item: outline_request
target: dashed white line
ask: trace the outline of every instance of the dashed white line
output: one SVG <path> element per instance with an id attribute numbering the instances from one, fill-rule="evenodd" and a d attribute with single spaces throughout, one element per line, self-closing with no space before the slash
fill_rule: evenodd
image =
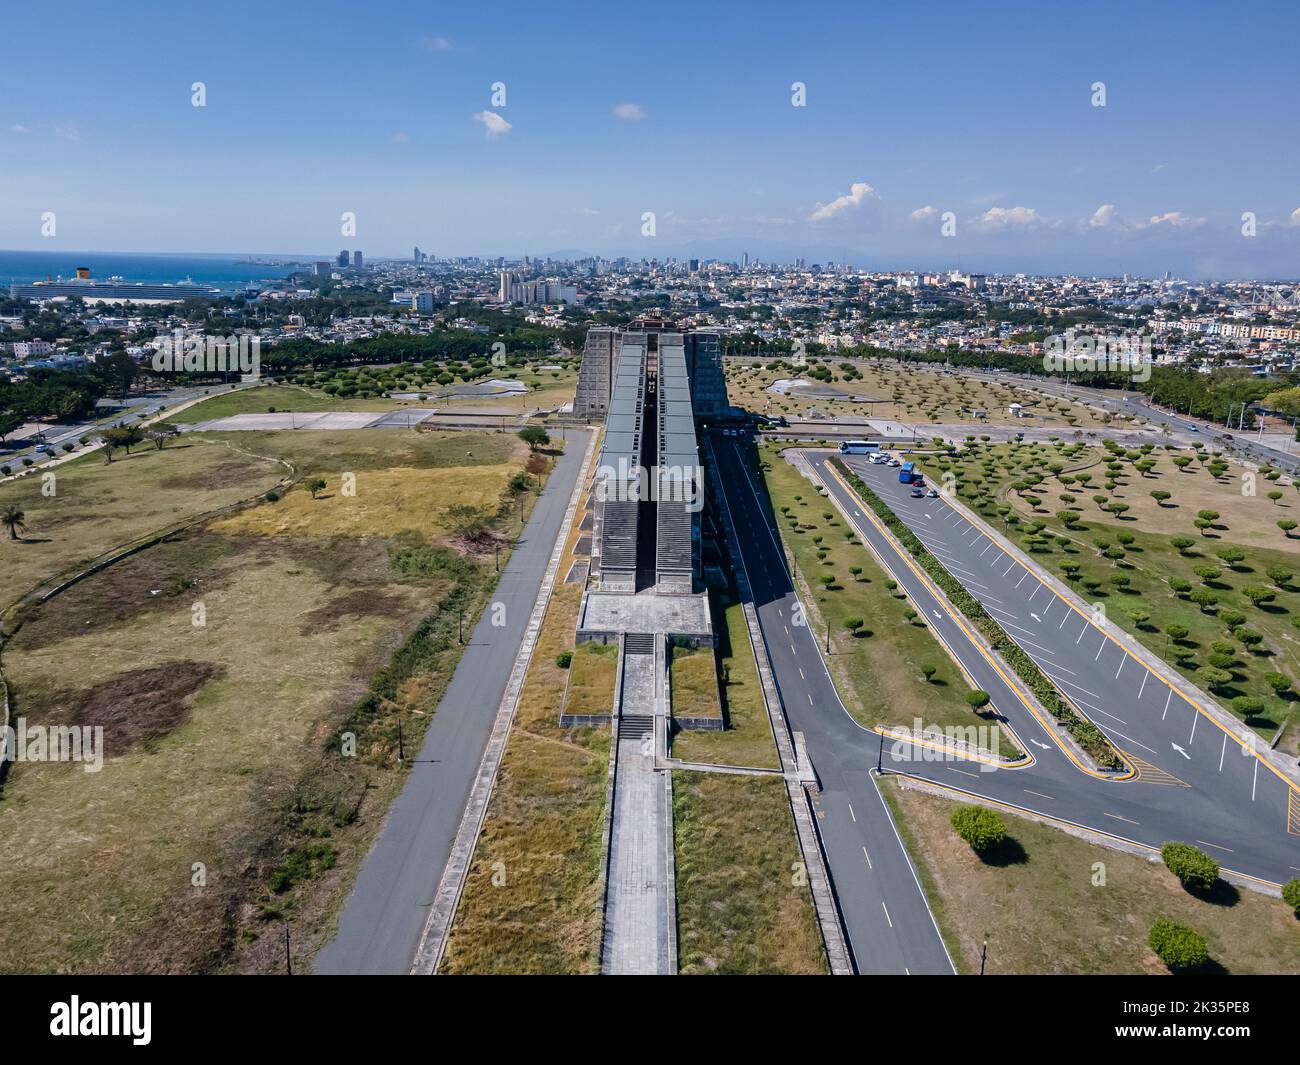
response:
<path id="1" fill-rule="evenodd" d="M 1168 693 L 1164 710 L 1162 713 L 1162 722 L 1167 714 L 1172 697 L 1173 692 L 1172 687 Z"/>

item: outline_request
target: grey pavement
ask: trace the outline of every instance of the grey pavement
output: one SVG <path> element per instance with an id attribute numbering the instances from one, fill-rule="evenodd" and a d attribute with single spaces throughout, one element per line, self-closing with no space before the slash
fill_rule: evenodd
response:
<path id="1" fill-rule="evenodd" d="M 317 955 L 314 971 L 321 974 L 406 974 L 409 969 L 476 775 L 584 458 L 588 434 L 574 431 L 534 510 L 521 538 L 504 571 L 492 600 L 504 604 L 506 625 L 494 628 L 489 609 L 480 619 L 429 726 L 422 748 L 344 907 L 336 938 Z"/>
<path id="2" fill-rule="evenodd" d="M 669 975 L 675 971 L 670 923 L 673 884 L 667 855 L 672 836 L 668 772 L 655 769 L 653 723 L 656 683 L 655 654 L 627 653 L 626 648 L 620 657 L 624 673 L 616 766 L 601 972 L 610 975 Z"/>
<path id="3" fill-rule="evenodd" d="M 1188 842 L 1212 854 L 1225 869 L 1270 883 L 1282 883 L 1300 871 L 1300 794 L 1255 751 L 1246 727 L 1225 728 L 1053 589 L 1036 578 L 1023 555 L 1008 552 L 942 498 L 915 500 L 890 467 L 852 458 L 848 463 L 913 531 L 948 571 L 972 593 L 1084 717 L 1090 718 L 1138 770 L 1135 779 L 1091 776 L 1063 747 L 1054 730 L 1036 716 L 1008 671 L 997 669 L 932 588 L 907 563 L 900 549 L 871 521 L 864 503 L 828 474 L 829 455 L 808 456 L 843 514 L 884 561 L 926 623 L 949 647 L 1033 755 L 1031 766 L 995 769 L 956 759 L 927 761 L 903 749 L 885 767 L 1152 848 L 1171 840 Z"/>
<path id="4" fill-rule="evenodd" d="M 803 733 L 806 748 L 823 788 L 813 802 L 833 889 L 838 900 L 858 972 L 866 974 L 946 974 L 954 971 L 923 891 L 874 779 L 878 737 L 857 724 L 845 709 L 822 658 L 815 632 L 795 620 L 798 602 L 774 531 L 771 509 L 740 448 L 750 451 L 746 441 L 713 435 L 718 479 L 740 537 L 742 556 L 776 684 L 791 728 Z"/>

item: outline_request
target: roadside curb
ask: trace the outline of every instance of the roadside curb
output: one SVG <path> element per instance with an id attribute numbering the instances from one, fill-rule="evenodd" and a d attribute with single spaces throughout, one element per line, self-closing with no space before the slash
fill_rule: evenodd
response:
<path id="1" fill-rule="evenodd" d="M 821 932 L 829 968 L 833 975 L 851 975 L 855 972 L 841 913 L 832 889 L 827 865 L 810 798 L 804 786 L 790 778 L 798 769 L 793 742 L 767 654 L 765 641 L 760 627 L 746 570 L 740 555 L 738 538 L 724 493 L 718 491 L 719 513 L 729 550 L 741 564 L 733 567 L 769 721 L 777 748 L 799 844 L 803 855 L 811 895 Z M 716 476 L 719 469 L 711 440 L 706 434 L 705 441 L 711 466 Z"/>
<path id="2" fill-rule="evenodd" d="M 566 514 L 556 538 L 514 667 L 509 678 L 446 866 L 434 896 L 427 921 L 416 950 L 410 971 L 411 975 L 434 975 L 443 956 L 485 819 L 524 683 L 558 576 L 558 571 L 593 457 L 598 434 L 592 433 L 567 506 Z"/>
<path id="3" fill-rule="evenodd" d="M 1300 770 L 1275 751 L 1263 740 L 1210 696 L 1170 668 L 1166 662 L 1120 627 L 1108 621 L 1106 627 L 1098 629 L 1107 637 L 1242 746 L 1246 747 L 1293 788 L 1300 789 Z M 1029 555 L 1018 548 L 962 503 L 943 495 L 944 502 L 955 510 L 1002 550 L 1025 565 L 1039 581 L 1086 619 L 1091 611 L 1088 605 L 1077 593 Z"/>

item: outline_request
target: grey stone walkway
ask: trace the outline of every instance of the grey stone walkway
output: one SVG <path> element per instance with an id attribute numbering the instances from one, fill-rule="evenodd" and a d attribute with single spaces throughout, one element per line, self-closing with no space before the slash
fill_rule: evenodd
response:
<path id="1" fill-rule="evenodd" d="M 673 941 L 673 884 L 668 849 L 672 844 L 670 774 L 655 770 L 654 721 L 656 679 L 654 654 L 624 654 L 623 709 L 619 725 L 601 972 L 611 975 L 671 974 L 675 972 Z"/>

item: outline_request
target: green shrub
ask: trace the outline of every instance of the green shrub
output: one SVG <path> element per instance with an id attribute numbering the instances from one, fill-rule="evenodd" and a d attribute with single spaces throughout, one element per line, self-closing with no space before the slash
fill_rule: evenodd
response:
<path id="1" fill-rule="evenodd" d="M 1219 879 L 1220 871 L 1218 863 L 1207 854 L 1192 846 L 1181 842 L 1166 842 L 1161 849 L 1161 857 L 1168 869 L 1177 876 L 1184 887 L 1203 891 L 1211 889 Z"/>
<path id="2" fill-rule="evenodd" d="M 1208 961 L 1208 949 L 1204 938 L 1192 928 L 1161 917 L 1152 925 L 1147 941 L 1151 948 L 1170 969 L 1176 972 L 1197 969 Z"/>
<path id="3" fill-rule="evenodd" d="M 1300 878 L 1292 878 L 1282 887 L 1282 897 L 1284 902 L 1295 911 L 1297 916 L 1300 916 Z"/>
<path id="4" fill-rule="evenodd" d="M 976 854 L 983 854 L 1005 841 L 1007 834 L 1006 826 L 995 812 L 982 806 L 972 805 L 961 805 L 951 814 L 950 822 L 959 837 L 969 845 Z"/>
<path id="5" fill-rule="evenodd" d="M 556 656 L 556 665 L 562 669 L 568 669 L 571 664 L 573 656 L 572 652 L 565 651 Z"/>

